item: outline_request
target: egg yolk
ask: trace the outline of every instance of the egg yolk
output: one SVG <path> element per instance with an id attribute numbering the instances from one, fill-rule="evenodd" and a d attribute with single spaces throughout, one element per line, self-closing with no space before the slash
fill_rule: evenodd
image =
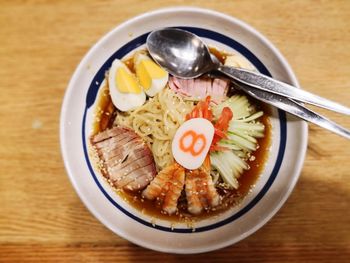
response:
<path id="1" fill-rule="evenodd" d="M 146 90 L 150 89 L 152 84 L 152 79 L 158 79 L 166 77 L 167 73 L 167 72 L 160 67 L 154 62 L 152 60 L 146 59 L 141 61 L 140 61 L 136 68 L 136 73 L 142 87 Z"/>
<path id="2" fill-rule="evenodd" d="M 117 88 L 120 92 L 127 93 L 134 93 L 138 94 L 142 91 L 140 86 L 138 84 L 136 79 L 131 73 L 127 72 L 127 70 L 123 68 L 118 68 L 116 74 L 115 83 Z"/>

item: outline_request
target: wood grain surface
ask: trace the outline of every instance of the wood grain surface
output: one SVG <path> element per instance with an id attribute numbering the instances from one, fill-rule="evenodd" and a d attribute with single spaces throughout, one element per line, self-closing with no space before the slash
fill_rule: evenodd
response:
<path id="1" fill-rule="evenodd" d="M 189 5 L 214 9 L 244 20 L 266 35 L 284 54 L 295 71 L 303 87 L 320 95 L 350 106 L 350 1 L 303 1 L 256 0 L 236 1 L 221 0 L 213 1 L 181 1 L 161 0 L 147 1 L 126 0 L 122 1 L 0 1 L 0 122 L 0 262 L 32 262 L 41 261 L 64 262 L 152 262 L 158 260 L 162 262 L 192 262 L 196 261 L 223 262 L 350 262 L 350 142 L 310 124 L 307 158 L 299 181 L 294 191 L 286 203 L 273 219 L 253 235 L 233 246 L 206 254 L 187 256 L 165 254 L 152 251 L 136 246 L 112 233 L 93 217 L 81 202 L 68 180 L 61 157 L 59 143 L 59 117 L 62 100 L 69 80 L 78 63 L 91 46 L 102 36 L 118 24 L 134 16 L 150 10 L 168 6 Z M 338 122 L 350 128 L 350 118 L 328 112 L 321 111 Z"/>

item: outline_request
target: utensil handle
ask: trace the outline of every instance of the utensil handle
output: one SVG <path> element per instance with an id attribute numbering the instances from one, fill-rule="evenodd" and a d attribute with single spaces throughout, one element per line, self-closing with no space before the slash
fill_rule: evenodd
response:
<path id="1" fill-rule="evenodd" d="M 270 104 L 276 107 L 292 114 L 300 118 L 315 124 L 331 131 L 348 139 L 350 139 L 350 131 L 334 122 L 321 115 L 320 115 L 305 107 L 299 103 L 285 97 L 276 94 L 270 93 L 245 85 L 243 86 L 240 84 L 235 83 L 239 89 L 245 92 L 251 96 L 268 104 Z"/>
<path id="2" fill-rule="evenodd" d="M 311 104 L 320 107 L 343 114 L 350 115 L 350 108 L 349 108 L 338 103 L 321 97 L 301 89 L 296 88 L 290 85 L 261 74 L 247 70 L 241 69 L 220 65 L 218 68 L 219 71 L 232 78 L 239 82 L 257 89 L 262 90 L 276 94 L 296 100 L 300 102 Z"/>

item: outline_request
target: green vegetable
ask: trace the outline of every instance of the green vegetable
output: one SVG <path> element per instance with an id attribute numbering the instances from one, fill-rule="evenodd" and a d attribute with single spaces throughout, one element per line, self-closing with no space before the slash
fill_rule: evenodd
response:
<path id="1" fill-rule="evenodd" d="M 212 166 L 219 172 L 224 182 L 230 186 L 237 189 L 239 185 L 237 179 L 243 171 L 244 169 L 248 169 L 248 164 L 239 157 L 232 151 L 224 151 L 222 152 L 215 152 L 210 154 Z"/>
<path id="2" fill-rule="evenodd" d="M 220 141 L 219 145 L 228 149 L 228 150 L 220 152 L 214 152 L 210 154 L 212 165 L 220 174 L 221 177 L 224 182 L 231 187 L 238 188 L 238 183 L 237 179 L 243 172 L 245 170 L 249 169 L 249 167 L 245 160 L 247 160 L 250 152 L 255 151 L 258 147 L 258 143 L 257 138 L 262 138 L 264 135 L 265 126 L 257 120 L 264 114 L 262 111 L 256 112 L 254 106 L 250 104 L 246 96 L 240 95 L 235 95 L 217 106 L 213 107 L 213 114 L 216 119 L 219 117 L 221 112 L 224 107 L 229 107 L 233 113 L 233 118 L 230 122 L 228 132 L 228 138 Z"/>

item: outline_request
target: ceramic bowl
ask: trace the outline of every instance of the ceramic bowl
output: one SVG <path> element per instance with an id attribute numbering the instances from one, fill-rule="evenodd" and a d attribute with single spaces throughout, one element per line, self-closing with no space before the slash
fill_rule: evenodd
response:
<path id="1" fill-rule="evenodd" d="M 157 10 L 143 14 L 121 24 L 99 40 L 83 58 L 73 75 L 65 95 L 61 113 L 60 134 L 62 154 L 67 173 L 75 189 L 83 202 L 97 219 L 112 231 L 124 238 L 138 245 L 155 250 L 174 253 L 197 253 L 215 250 L 235 243 L 245 238 L 260 228 L 279 210 L 290 194 L 298 179 L 304 159 L 307 143 L 307 126 L 305 122 L 291 117 L 284 112 L 271 107 L 270 121 L 272 126 L 272 139 L 269 157 L 264 169 L 252 191 L 243 199 L 242 203 L 217 217 L 205 219 L 196 223 L 195 230 L 181 223 L 173 225 L 167 220 L 155 219 L 143 214 L 134 208 L 117 195 L 94 167 L 87 151 L 88 138 L 91 132 L 93 113 L 97 94 L 106 72 L 115 58 L 123 58 L 138 48 L 144 48 L 146 39 L 150 31 L 164 27 L 178 27 L 195 33 L 209 44 L 225 50 L 238 52 L 245 57 L 261 72 L 298 87 L 297 80 L 286 60 L 274 46 L 262 35 L 250 26 L 235 18 L 211 10 L 183 7 Z"/>

